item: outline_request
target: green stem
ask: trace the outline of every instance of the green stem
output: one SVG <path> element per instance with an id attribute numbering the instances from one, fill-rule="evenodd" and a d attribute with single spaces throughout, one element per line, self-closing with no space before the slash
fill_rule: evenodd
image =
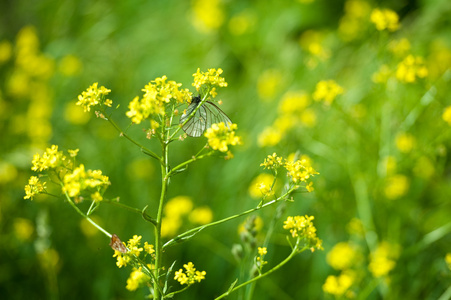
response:
<path id="1" fill-rule="evenodd" d="M 262 205 L 257 207 L 229 217 L 204 225 L 202 225 L 187 231 L 170 240 L 163 245 L 163 248 L 165 248 L 176 243 L 184 240 L 190 238 L 202 230 L 209 227 L 217 225 L 248 214 L 269 206 L 280 201 L 285 200 L 288 195 L 296 189 L 292 188 L 286 192 L 286 193 L 279 197 Z"/>
<path id="2" fill-rule="evenodd" d="M 123 131 L 122 130 L 111 118 L 110 116 L 104 118 L 121 134 L 119 135 L 124 137 L 137 146 L 141 149 L 141 151 L 155 159 L 160 160 L 160 157 L 152 151 L 144 146 L 137 142 Z M 106 115 L 105 111 L 101 112 L 106 116 Z"/>
<path id="3" fill-rule="evenodd" d="M 289 261 L 297 254 L 302 252 L 309 248 L 305 247 L 301 249 L 298 249 L 299 245 L 301 239 L 298 239 L 295 246 L 289 256 L 277 265 L 268 271 L 253 278 L 229 290 L 218 297 L 214 300 L 218 300 L 226 297 L 231 293 L 243 287 L 260 279 L 269 275 L 279 269 Z"/>
<path id="4" fill-rule="evenodd" d="M 161 227 L 163 211 L 164 202 L 165 202 L 168 185 L 169 177 L 168 144 L 167 133 L 164 127 L 162 131 L 164 135 L 161 142 L 162 146 L 162 157 L 160 161 L 161 165 L 161 170 L 162 184 L 160 197 L 156 221 L 156 225 L 154 229 L 155 237 L 155 268 L 154 272 L 156 280 L 154 282 L 154 299 L 159 300 L 165 295 L 160 294 L 161 289 L 159 280 L 160 276 L 160 271 L 162 268 L 162 258 L 163 248 L 161 236 Z"/>

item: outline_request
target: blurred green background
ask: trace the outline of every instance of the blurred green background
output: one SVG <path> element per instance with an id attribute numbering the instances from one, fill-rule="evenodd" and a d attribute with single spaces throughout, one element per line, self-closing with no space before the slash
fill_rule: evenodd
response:
<path id="1" fill-rule="evenodd" d="M 216 220 L 256 206 L 260 200 L 251 197 L 249 191 L 254 179 L 263 171 L 259 165 L 267 155 L 275 152 L 285 157 L 296 151 L 310 156 L 319 175 L 315 178 L 315 193 L 296 193 L 294 203 L 288 203 L 268 246 L 269 266 L 282 260 L 289 252 L 282 228 L 282 220 L 288 215 L 314 215 L 319 237 L 323 239 L 325 250 L 299 255 L 286 267 L 257 283 L 254 299 L 331 299 L 335 297 L 362 299 L 439 299 L 450 299 L 451 272 L 444 257 L 451 252 L 451 163 L 448 153 L 451 147 L 451 121 L 441 115 L 450 104 L 451 56 L 451 4 L 448 0 L 388 1 L 337 1 L 333 0 L 265 1 L 197 0 L 187 1 L 35 1 L 14 0 L 0 2 L 0 295 L 6 299 L 142 299 L 146 289 L 130 292 L 124 288 L 131 269 L 117 269 L 108 240 L 83 221 L 66 202 L 42 196 L 32 201 L 24 200 L 24 186 L 31 175 L 31 157 L 54 143 L 62 149 L 80 148 L 79 161 L 90 169 L 101 169 L 113 182 L 106 195 L 111 198 L 119 196 L 122 202 L 140 208 L 149 205 L 149 214 L 154 215 L 160 187 L 159 166 L 116 133 L 108 123 L 82 112 L 74 104 L 78 95 L 95 81 L 111 89 L 110 97 L 119 108 L 114 116 L 124 129 L 130 124 L 125 115 L 128 104 L 150 80 L 165 75 L 190 89 L 195 69 L 222 68 L 229 87 L 218 91 L 223 109 L 237 125 L 244 144 L 234 150 L 235 158 L 229 161 L 211 157 L 193 164 L 187 171 L 173 178 L 169 192 L 170 198 L 180 195 L 191 197 L 195 207 L 209 206 Z M 237 229 L 246 218 L 242 218 L 204 231 L 188 242 L 170 248 L 166 253 L 167 266 L 177 259 L 176 269 L 191 260 L 198 269 L 207 271 L 206 280 L 192 287 L 177 299 L 211 299 L 224 292 L 237 277 L 239 266 L 231 252 L 232 245 L 242 243 Z M 94 217 L 102 226 L 126 240 L 136 234 L 153 243 L 151 227 L 135 215 L 103 204 Z M 371 11 L 376 7 L 393 9 L 399 15 L 401 26 L 395 32 L 378 31 L 370 20 Z M 317 82 L 331 79 L 345 89 L 330 105 L 312 100 Z M 171 160 L 175 163 L 188 159 L 204 145 L 205 137 L 173 145 Z M 400 65 L 411 53 L 429 72 L 405 83 L 399 76 Z M 328 294 L 323 287 L 329 275 L 339 277 L 350 273 L 351 283 Z M 276 208 L 269 208 L 256 214 L 264 221 L 259 237 L 262 242 Z M 140 126 L 133 126 L 127 131 L 156 150 L 156 141 L 145 139 Z M 339 243 L 345 243 L 350 251 L 329 253 Z M 376 273 L 375 268 L 385 266 L 389 269 Z M 195 226 L 186 221 L 183 230 Z"/>

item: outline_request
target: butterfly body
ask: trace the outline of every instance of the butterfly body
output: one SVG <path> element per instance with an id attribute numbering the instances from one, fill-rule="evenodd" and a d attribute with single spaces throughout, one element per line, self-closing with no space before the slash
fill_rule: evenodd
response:
<path id="1" fill-rule="evenodd" d="M 182 127 L 186 134 L 192 137 L 200 137 L 208 127 L 209 128 L 213 124 L 223 122 L 228 126 L 233 122 L 230 119 L 218 106 L 213 103 L 209 101 L 204 102 L 201 107 L 197 108 L 200 104 L 201 100 L 200 96 L 193 96 L 191 103 L 183 114 L 180 118 L 180 124 L 183 124 L 188 118 L 194 110 L 198 109 L 195 113 L 193 117 L 185 123 Z"/>

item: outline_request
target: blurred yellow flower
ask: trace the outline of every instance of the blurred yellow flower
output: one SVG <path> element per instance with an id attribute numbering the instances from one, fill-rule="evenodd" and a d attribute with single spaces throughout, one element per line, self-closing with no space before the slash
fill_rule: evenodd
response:
<path id="1" fill-rule="evenodd" d="M 176 216 L 179 217 L 187 214 L 192 211 L 193 205 L 193 203 L 191 197 L 187 196 L 176 196 L 176 197 L 169 199 L 164 208 L 164 212 L 166 216 L 170 216 L 172 217 Z"/>
<path id="2" fill-rule="evenodd" d="M 435 166 L 433 162 L 429 158 L 425 156 L 421 156 L 416 162 L 414 167 L 413 170 L 415 175 L 419 177 L 424 179 L 428 179 L 434 175 L 435 171 Z"/>
<path id="3" fill-rule="evenodd" d="M 445 108 L 443 113 L 442 115 L 442 119 L 446 122 L 451 126 L 451 106 L 449 106 Z"/>
<path id="4" fill-rule="evenodd" d="M 356 218 L 352 218 L 348 224 L 347 225 L 347 230 L 350 235 L 354 235 L 358 236 L 363 237 L 365 233 L 365 230 L 363 225 L 360 219 Z"/>
<path id="5" fill-rule="evenodd" d="M 84 113 L 84 109 L 80 106 L 75 106 L 76 102 L 74 101 L 70 101 L 72 102 L 68 102 L 65 106 L 64 112 L 64 116 L 65 120 L 75 125 L 81 125 L 85 124 L 91 119 L 91 115 L 89 114 Z"/>
<path id="6" fill-rule="evenodd" d="M 139 269 L 134 268 L 131 273 L 127 281 L 126 289 L 130 291 L 134 291 L 139 288 L 139 287 L 144 285 L 150 281 L 150 277 L 146 275 L 146 274 L 142 272 L 142 267 L 137 268 Z"/>
<path id="7" fill-rule="evenodd" d="M 32 166 L 31 170 L 40 172 L 51 168 L 55 168 L 62 164 L 66 159 L 66 156 L 64 156 L 62 151 L 58 151 L 58 146 L 56 145 L 52 145 L 51 147 L 46 149 L 42 156 L 38 154 L 33 155 Z"/>
<path id="8" fill-rule="evenodd" d="M 391 200 L 399 198 L 405 195 L 408 191 L 410 184 L 408 177 L 404 175 L 398 174 L 391 176 L 387 178 L 385 186 L 384 191 L 386 197 Z"/>
<path id="9" fill-rule="evenodd" d="M 12 55 L 12 45 L 9 41 L 5 40 L 4 40 L 0 42 L 0 64 L 2 64 L 10 59 Z"/>
<path id="10" fill-rule="evenodd" d="M 15 180 L 18 174 L 17 168 L 12 164 L 8 162 L 0 160 L 0 184 L 4 184 L 12 181 Z"/>
<path id="11" fill-rule="evenodd" d="M 383 158 L 382 157 L 380 168 L 382 169 L 378 169 L 385 175 L 391 175 L 395 173 L 397 168 L 397 162 L 395 157 L 393 156 L 387 156 Z"/>
<path id="12" fill-rule="evenodd" d="M 258 144 L 261 148 L 262 147 L 274 146 L 278 144 L 282 138 L 282 135 L 280 131 L 272 127 L 267 127 L 259 134 L 258 139 Z"/>
<path id="13" fill-rule="evenodd" d="M 371 14 L 370 18 L 371 22 L 375 24 L 377 30 L 381 31 L 386 30 L 393 32 L 397 30 L 400 26 L 399 22 L 399 18 L 396 12 L 392 10 L 388 9 L 383 9 L 375 8 L 371 13 Z"/>
<path id="14" fill-rule="evenodd" d="M 68 194 L 69 197 L 76 197 L 75 201 L 78 202 L 82 200 L 82 197 L 80 197 L 83 191 L 92 191 L 91 199 L 95 201 L 100 201 L 103 199 L 100 193 L 99 194 L 99 189 L 105 190 L 107 186 L 111 184 L 108 177 L 104 175 L 102 175 L 102 171 L 98 170 L 89 170 L 85 171 L 84 165 L 80 163 L 79 167 L 75 168 L 72 172 L 65 175 L 63 180 L 64 184 L 62 191 Z"/>
<path id="15" fill-rule="evenodd" d="M 90 223 L 87 219 L 83 218 L 82 218 L 79 225 L 82 233 L 87 237 L 93 237 L 99 235 L 100 231 Z M 91 215 L 90 218 L 97 224 L 101 226 L 102 226 L 103 222 L 101 218 L 95 215 Z"/>
<path id="16" fill-rule="evenodd" d="M 372 74 L 372 81 L 375 83 L 386 83 L 390 76 L 391 76 L 392 72 L 388 66 L 384 64 L 378 69 L 378 71 Z"/>
<path id="17" fill-rule="evenodd" d="M 313 127 L 317 124 L 317 116 L 314 110 L 309 108 L 307 109 L 306 109 L 302 112 L 301 113 L 300 117 L 301 123 L 308 127 L 312 128 Z"/>
<path id="18" fill-rule="evenodd" d="M 213 213 L 211 209 L 207 206 L 202 206 L 204 207 L 199 207 L 194 209 L 189 215 L 189 219 L 191 223 L 196 224 L 203 225 L 212 222 L 213 218 Z"/>
<path id="19" fill-rule="evenodd" d="M 29 220 L 24 218 L 15 218 L 13 224 L 15 235 L 18 239 L 22 241 L 26 241 L 29 240 L 34 232 L 34 227 L 33 223 Z"/>
<path id="20" fill-rule="evenodd" d="M 368 268 L 373 275 L 373 276 L 377 278 L 385 276 L 394 268 L 396 264 L 396 260 L 399 255 L 399 246 L 385 242 L 380 243 L 377 248 L 374 252 L 370 254 L 370 262 Z"/>
<path id="21" fill-rule="evenodd" d="M 81 72 L 82 68 L 82 63 L 79 58 L 74 55 L 65 55 L 61 60 L 59 64 L 59 70 L 63 75 L 68 76 L 73 76 L 77 75 Z"/>
<path id="22" fill-rule="evenodd" d="M 308 95 L 303 91 L 289 91 L 283 95 L 282 99 L 279 104 L 278 109 L 279 114 L 297 114 L 303 111 L 310 103 L 310 99 Z"/>
<path id="23" fill-rule="evenodd" d="M 345 12 L 344 16 L 340 19 L 339 24 L 338 32 L 341 38 L 346 41 L 350 41 L 355 39 L 361 37 L 365 31 L 368 21 L 367 21 L 371 8 L 370 4 L 368 2 L 359 0 L 349 0 L 345 2 L 344 9 Z"/>
<path id="24" fill-rule="evenodd" d="M 447 253 L 445 257 L 445 261 L 449 269 L 451 270 L 451 253 Z"/>
<path id="25" fill-rule="evenodd" d="M 388 49 L 394 54 L 398 57 L 402 57 L 406 55 L 410 50 L 411 49 L 411 45 L 408 39 L 406 38 L 402 38 L 400 39 L 391 41 L 388 45 Z"/>
<path id="26" fill-rule="evenodd" d="M 250 32 L 253 31 L 256 21 L 254 14 L 249 11 L 243 11 L 231 17 L 228 24 L 229 30 L 233 35 L 239 36 Z"/>
<path id="27" fill-rule="evenodd" d="M 221 0 L 192 0 L 192 20 L 193 24 L 200 32 L 209 33 L 213 32 L 217 30 L 221 27 L 224 22 L 225 16 L 223 4 Z"/>
<path id="28" fill-rule="evenodd" d="M 229 146 L 241 145 L 241 138 L 235 135 L 235 131 L 237 128 L 237 124 L 230 124 L 226 125 L 223 121 L 217 124 L 214 124 L 209 128 L 205 131 L 204 135 L 208 140 L 208 144 L 213 150 L 217 150 L 225 153 L 229 151 Z"/>
<path id="29" fill-rule="evenodd" d="M 326 280 L 322 287 L 323 291 L 329 294 L 334 295 L 338 297 L 344 295 L 352 285 L 355 282 L 356 276 L 355 272 L 351 270 L 346 270 L 338 276 L 329 275 Z"/>
<path id="30" fill-rule="evenodd" d="M 359 253 L 355 246 L 347 242 L 340 242 L 335 245 L 329 252 L 327 255 L 327 261 L 330 266 L 337 270 L 344 270 L 349 268 L 357 262 L 359 258 Z"/>
<path id="31" fill-rule="evenodd" d="M 396 78 L 402 82 L 407 83 L 411 83 L 415 82 L 417 78 L 424 78 L 428 76 L 428 70 L 424 62 L 423 58 L 419 56 L 415 57 L 412 55 L 408 55 L 403 61 L 398 64 L 396 72 Z"/>
<path id="32" fill-rule="evenodd" d="M 161 236 L 164 237 L 171 237 L 175 236 L 182 225 L 182 221 L 181 217 L 177 216 L 168 216 L 162 218 L 161 232 Z"/>
<path id="33" fill-rule="evenodd" d="M 253 179 L 248 189 L 250 196 L 257 199 L 261 198 L 262 196 L 266 197 L 267 196 L 274 195 L 274 194 L 276 187 L 274 187 L 271 191 L 271 188 L 275 178 L 272 174 L 264 173 L 262 173 Z M 278 185 L 277 188 L 279 187 Z"/>
<path id="34" fill-rule="evenodd" d="M 416 140 L 414 136 L 408 133 L 402 132 L 401 132 L 397 134 L 396 139 L 396 146 L 400 152 L 404 153 L 408 153 L 412 151 L 416 144 Z"/>
<path id="35" fill-rule="evenodd" d="M 257 84 L 257 89 L 260 99 L 267 100 L 271 100 L 275 97 L 279 90 L 281 85 L 282 79 L 282 73 L 278 70 L 274 69 L 270 69 L 265 71 L 259 76 Z"/>
<path id="36" fill-rule="evenodd" d="M 333 80 L 323 80 L 319 82 L 318 82 L 316 86 L 316 88 L 313 94 L 313 98 L 315 101 L 319 101 L 324 100 L 325 104 L 329 105 L 333 102 L 336 97 L 344 92 L 344 89 L 340 86 Z"/>

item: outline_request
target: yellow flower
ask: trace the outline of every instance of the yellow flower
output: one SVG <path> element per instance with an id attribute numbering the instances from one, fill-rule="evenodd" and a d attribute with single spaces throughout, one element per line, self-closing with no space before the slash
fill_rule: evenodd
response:
<path id="1" fill-rule="evenodd" d="M 91 199 L 95 201 L 100 201 L 103 199 L 101 194 L 99 191 L 103 192 L 110 183 L 108 177 L 102 174 L 101 170 L 91 170 L 85 171 L 84 165 L 80 163 L 80 166 L 74 169 L 73 173 L 69 173 L 64 176 L 63 181 L 64 185 L 62 189 L 63 192 L 68 194 L 69 197 L 75 197 L 77 202 L 82 200 L 81 196 L 82 192 L 86 190 L 93 191 L 91 195 Z"/>
<path id="2" fill-rule="evenodd" d="M 425 156 L 421 156 L 416 162 L 413 170 L 416 176 L 417 176 L 424 179 L 428 179 L 434 175 L 435 171 L 435 166 L 433 162 L 429 158 Z"/>
<path id="3" fill-rule="evenodd" d="M 179 282 L 179 283 L 183 285 L 185 284 L 190 285 L 194 283 L 195 283 L 195 281 L 199 282 L 204 279 L 205 279 L 206 272 L 204 271 L 196 271 L 192 262 L 187 263 L 189 264 L 184 264 L 185 272 L 184 272 L 182 268 L 175 272 L 175 277 L 173 278 Z"/>
<path id="4" fill-rule="evenodd" d="M 5 40 L 4 40 L 0 42 L 0 64 L 1 64 L 9 60 L 12 54 L 12 49 L 13 49 L 12 45 L 9 41 Z"/>
<path id="5" fill-rule="evenodd" d="M 215 89 L 214 87 L 227 87 L 227 82 L 225 82 L 225 78 L 221 77 L 222 72 L 224 71 L 220 68 L 216 69 L 212 68 L 213 69 L 208 69 L 207 72 L 201 72 L 199 67 L 196 73 L 193 74 L 194 80 L 193 84 L 192 85 L 197 89 L 195 90 L 199 91 L 202 85 L 206 85 L 210 87 L 214 88 L 214 93 L 213 94 L 209 93 L 213 97 L 215 97 Z"/>
<path id="6" fill-rule="evenodd" d="M 288 171 L 288 175 L 294 183 L 303 182 L 305 182 L 312 176 L 319 174 L 319 173 L 315 171 L 311 165 L 311 161 L 309 157 L 304 155 L 303 154 L 300 159 L 295 161 L 291 161 L 287 160 L 284 165 L 287 171 Z"/>
<path id="7" fill-rule="evenodd" d="M 228 152 L 228 146 L 232 145 L 233 146 L 241 144 L 241 138 L 235 135 L 235 131 L 237 128 L 237 124 L 224 124 L 224 122 L 220 122 L 219 124 L 214 124 L 209 128 L 205 131 L 204 135 L 208 140 L 208 144 L 213 150 L 217 150 L 224 153 Z"/>
<path id="8" fill-rule="evenodd" d="M 61 165 L 66 159 L 66 157 L 64 156 L 62 151 L 58 151 L 58 146 L 56 145 L 52 145 L 51 147 L 46 149 L 46 150 L 41 157 L 39 154 L 35 154 L 32 161 L 32 170 L 41 172 L 50 168 L 55 168 Z"/>
<path id="9" fill-rule="evenodd" d="M 165 216 L 178 217 L 188 214 L 191 211 L 193 207 L 193 203 L 191 198 L 187 196 L 177 196 L 173 198 L 172 198 L 167 202 L 165 207 L 164 208 Z"/>
<path id="10" fill-rule="evenodd" d="M 261 147 L 265 147 L 274 146 L 278 144 L 282 138 L 282 134 L 281 134 L 280 130 L 276 129 L 272 127 L 267 127 L 259 134 L 258 139 L 258 145 Z"/>
<path id="11" fill-rule="evenodd" d="M 399 57 L 405 56 L 409 51 L 411 47 L 409 40 L 405 38 L 400 38 L 402 39 L 391 41 L 388 45 L 388 49 L 394 54 Z"/>
<path id="12" fill-rule="evenodd" d="M 396 263 L 395 259 L 397 259 L 399 255 L 399 245 L 390 244 L 387 242 L 383 242 L 378 245 L 376 250 L 370 255 L 370 263 L 368 267 L 373 276 L 377 278 L 385 276 L 395 267 Z"/>
<path id="13" fill-rule="evenodd" d="M 396 145 L 399 151 L 403 153 L 408 153 L 415 147 L 416 141 L 414 136 L 408 133 L 400 132 L 396 137 Z"/>
<path id="14" fill-rule="evenodd" d="M 316 229 L 313 224 L 314 217 L 306 215 L 304 216 L 297 216 L 293 217 L 289 216 L 285 222 L 283 228 L 289 230 L 293 238 L 300 238 L 305 239 L 305 245 L 310 248 L 312 252 L 316 249 L 322 250 L 322 240 L 317 237 L 316 233 Z"/>
<path id="15" fill-rule="evenodd" d="M 85 112 L 90 111 L 91 107 L 99 105 L 103 105 L 111 107 L 113 101 L 106 99 L 106 95 L 107 95 L 112 91 L 102 86 L 99 88 L 97 82 L 92 85 L 85 91 L 83 91 L 81 95 L 78 96 L 78 100 L 76 104 L 82 106 Z"/>
<path id="16" fill-rule="evenodd" d="M 270 100 L 274 98 L 279 90 L 282 80 L 282 74 L 279 70 L 272 69 L 264 71 L 259 77 L 257 84 L 257 90 L 260 98 L 264 100 Z"/>
<path id="17" fill-rule="evenodd" d="M 304 110 L 310 103 L 310 101 L 309 97 L 305 92 L 301 91 L 290 91 L 292 92 L 288 92 L 283 96 L 278 108 L 279 114 L 298 114 Z"/>
<path id="18" fill-rule="evenodd" d="M 355 39 L 361 37 L 365 31 L 367 23 L 368 16 L 370 12 L 371 8 L 370 4 L 368 2 L 359 0 L 349 0 L 345 2 L 344 10 L 345 12 L 344 16 L 340 19 L 339 24 L 338 32 L 341 38 L 346 41 L 350 41 Z"/>
<path id="19" fill-rule="evenodd" d="M 271 155 L 268 155 L 267 158 L 265 158 L 264 162 L 259 165 L 264 167 L 264 169 L 273 169 L 273 170 L 277 169 L 281 166 L 283 165 L 283 159 L 282 157 L 278 157 L 276 153 L 275 152 Z"/>
<path id="20" fill-rule="evenodd" d="M 198 224 L 202 225 L 210 223 L 213 219 L 213 213 L 212 211 L 209 207 L 206 206 L 202 207 L 196 208 L 189 214 L 189 219 L 191 223 Z"/>
<path id="21" fill-rule="evenodd" d="M 409 180 L 405 175 L 397 174 L 387 178 L 386 184 L 384 190 L 386 197 L 391 200 L 399 198 L 403 196 L 408 192 L 409 186 Z"/>
<path id="22" fill-rule="evenodd" d="M 315 92 L 313 94 L 313 98 L 315 101 L 319 101 L 323 100 L 327 105 L 329 105 L 333 102 L 336 97 L 344 92 L 344 89 L 340 86 L 333 80 L 323 80 L 319 82 L 318 82 L 316 86 Z"/>
<path id="23" fill-rule="evenodd" d="M 451 106 L 447 106 L 449 107 L 446 107 L 442 115 L 442 119 L 446 122 L 451 126 Z"/>
<path id="24" fill-rule="evenodd" d="M 330 266 L 337 270 L 344 270 L 350 268 L 354 264 L 355 264 L 358 258 L 359 254 L 356 247 L 347 242 L 340 242 L 333 247 L 331 251 L 327 255 L 327 261 Z"/>
<path id="25" fill-rule="evenodd" d="M 62 74 L 66 76 L 74 76 L 80 73 L 82 68 L 82 64 L 79 58 L 74 55 L 65 55 L 60 62 L 59 67 L 59 69 Z"/>
<path id="26" fill-rule="evenodd" d="M 381 66 L 377 72 L 373 73 L 372 77 L 372 81 L 375 83 L 386 83 L 390 76 L 391 76 L 392 72 L 388 66 L 384 64 L 384 65 Z"/>
<path id="27" fill-rule="evenodd" d="M 228 25 L 229 29 L 230 32 L 234 35 L 239 36 L 247 33 L 253 30 L 256 22 L 256 20 L 255 16 L 251 13 L 247 11 L 245 11 L 237 14 L 231 17 Z"/>
<path id="28" fill-rule="evenodd" d="M 194 25 L 199 31 L 207 33 L 213 32 L 217 30 L 221 27 L 224 22 L 225 17 L 224 12 L 223 4 L 221 0 L 193 0 L 192 5 L 192 11 L 193 15 L 192 17 L 192 21 Z"/>
<path id="29" fill-rule="evenodd" d="M 408 55 L 403 61 L 398 64 L 396 72 L 396 78 L 402 82 L 407 83 L 411 83 L 415 82 L 417 78 L 424 78 L 428 76 L 428 70 L 424 62 L 423 58 L 419 56 L 415 57 L 412 55 Z"/>
<path id="30" fill-rule="evenodd" d="M 34 227 L 32 222 L 30 220 L 22 218 L 15 218 L 13 223 L 14 229 L 15 234 L 18 239 L 22 241 L 25 241 L 30 239 L 34 231 Z"/>
<path id="31" fill-rule="evenodd" d="M 251 183 L 248 190 L 251 197 L 254 198 L 259 198 L 274 195 L 275 190 L 279 188 L 279 186 L 272 187 L 275 178 L 272 174 L 262 173 L 257 176 Z"/>
<path id="32" fill-rule="evenodd" d="M 129 277 L 127 281 L 126 289 L 130 291 L 134 291 L 146 283 L 150 280 L 150 277 L 146 275 L 146 274 L 142 272 L 142 268 L 141 266 L 138 270 L 134 268 Z"/>
<path id="33" fill-rule="evenodd" d="M 337 296 L 341 296 L 345 294 L 355 281 L 356 277 L 356 275 L 354 271 L 350 270 L 347 270 L 338 276 L 339 277 L 331 275 L 326 278 L 326 282 L 324 283 L 322 287 L 323 291 L 329 294 Z"/>
<path id="34" fill-rule="evenodd" d="M 28 199 L 33 200 L 33 197 L 45 191 L 45 188 L 46 182 L 41 182 L 38 177 L 34 176 L 31 176 L 29 180 L 28 185 L 25 186 L 25 190 L 26 196 L 25 194 L 24 199 Z"/>
<path id="35" fill-rule="evenodd" d="M 449 269 L 451 270 L 451 253 L 447 253 L 445 257 L 445 261 Z"/>
<path id="36" fill-rule="evenodd" d="M 381 31 L 386 30 L 393 32 L 397 30 L 400 27 L 398 14 L 392 10 L 388 9 L 383 9 L 375 8 L 371 13 L 371 14 L 370 18 L 371 22 L 375 24 L 377 30 Z"/>
<path id="37" fill-rule="evenodd" d="M 154 252 L 155 254 L 154 245 L 150 244 L 147 243 L 149 242 L 145 242 L 144 245 L 144 251 L 149 254 L 152 255 Z"/>
<path id="38" fill-rule="evenodd" d="M 258 252 L 259 256 L 263 256 L 267 254 L 267 248 L 265 247 L 258 247 Z"/>

